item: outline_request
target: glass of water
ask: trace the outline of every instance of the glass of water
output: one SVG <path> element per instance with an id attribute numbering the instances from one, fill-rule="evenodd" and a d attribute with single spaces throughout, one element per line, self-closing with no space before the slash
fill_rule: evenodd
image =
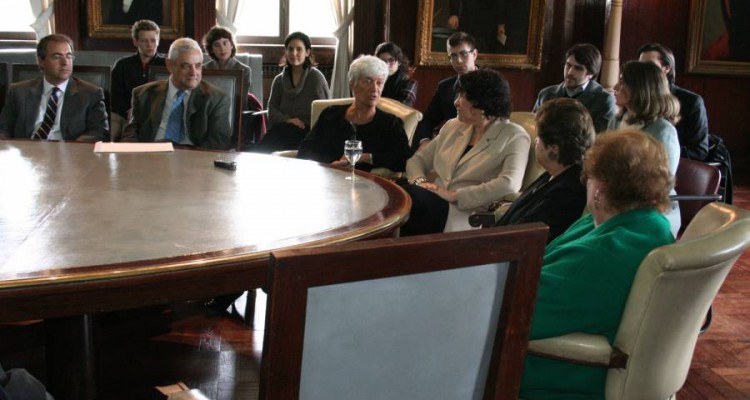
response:
<path id="1" fill-rule="evenodd" d="M 355 175 L 355 166 L 362 154 L 363 149 L 362 146 L 362 142 L 359 140 L 346 140 L 345 143 L 344 154 L 351 166 L 351 176 L 346 178 L 347 180 L 351 180 L 353 181 L 358 179 Z"/>

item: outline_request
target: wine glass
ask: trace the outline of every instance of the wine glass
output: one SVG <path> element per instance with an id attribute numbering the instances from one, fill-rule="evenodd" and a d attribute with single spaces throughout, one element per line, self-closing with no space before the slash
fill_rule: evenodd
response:
<path id="1" fill-rule="evenodd" d="M 345 179 L 350 180 L 354 181 L 359 179 L 355 175 L 355 166 L 362 154 L 363 149 L 362 146 L 362 141 L 358 140 L 346 140 L 344 148 L 344 154 L 351 166 L 351 176 Z"/>

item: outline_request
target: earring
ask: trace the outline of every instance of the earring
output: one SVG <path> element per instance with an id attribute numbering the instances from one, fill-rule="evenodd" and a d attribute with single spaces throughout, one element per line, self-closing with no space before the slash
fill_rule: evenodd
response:
<path id="1" fill-rule="evenodd" d="M 600 201 L 599 190 L 597 190 L 594 195 L 594 199 L 593 197 L 594 203 L 594 209 L 599 210 L 601 205 Z"/>

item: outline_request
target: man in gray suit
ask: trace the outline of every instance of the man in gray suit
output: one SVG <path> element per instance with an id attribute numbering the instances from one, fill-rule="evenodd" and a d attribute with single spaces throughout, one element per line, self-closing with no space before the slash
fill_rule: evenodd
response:
<path id="1" fill-rule="evenodd" d="M 181 38 L 174 41 L 170 47 L 166 64 L 167 68 L 170 73 L 168 80 L 151 82 L 135 88 L 132 94 L 132 115 L 122 134 L 122 141 L 137 141 L 141 142 L 170 141 L 176 144 L 223 150 L 229 149 L 231 133 L 229 122 L 230 98 L 220 89 L 202 80 L 202 71 L 203 55 L 199 44 L 191 38 Z"/>
<path id="2" fill-rule="evenodd" d="M 5 105 L 0 116 L 0 137 L 9 138 L 30 138 L 46 140 L 80 140 L 87 141 L 108 140 L 108 122 L 102 88 L 93 85 L 71 76 L 74 57 L 73 53 L 74 45 L 72 39 L 62 34 L 52 34 L 41 39 L 37 46 L 37 63 L 44 76 L 12 84 L 8 91 Z"/>
<path id="3" fill-rule="evenodd" d="M 562 97 L 571 97 L 582 103 L 590 113 L 594 123 L 596 132 L 598 133 L 606 130 L 608 122 L 616 113 L 616 107 L 613 95 L 594 80 L 598 76 L 602 60 L 599 50 L 593 45 L 586 43 L 573 45 L 566 53 L 566 61 L 564 67 L 564 81 L 560 84 L 547 87 L 540 91 L 533 112 L 537 111 L 546 100 Z"/>

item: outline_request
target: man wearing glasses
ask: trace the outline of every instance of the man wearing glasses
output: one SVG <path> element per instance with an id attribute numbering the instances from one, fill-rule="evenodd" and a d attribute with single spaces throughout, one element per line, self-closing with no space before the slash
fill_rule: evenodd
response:
<path id="1" fill-rule="evenodd" d="M 458 76 L 477 69 L 475 62 L 478 55 L 475 40 L 471 35 L 463 32 L 456 32 L 448 38 L 447 43 L 448 59 L 457 75 L 440 81 L 424 115 L 423 120 L 419 123 L 412 142 L 412 147 L 415 151 L 424 146 L 432 139 L 433 135 L 442 125 L 446 121 L 457 116 L 457 112 L 454 103 L 456 95 L 455 88 L 458 82 Z"/>
<path id="2" fill-rule="evenodd" d="M 74 57 L 73 53 L 74 45 L 72 39 L 62 34 L 52 34 L 41 39 L 36 47 L 38 65 L 44 77 L 22 81 L 10 85 L 6 98 L 6 102 L 0 115 L 0 137 L 27 138 L 38 140 L 73 140 L 90 141 L 107 140 L 109 127 L 102 88 L 93 85 L 72 76 Z"/>
<path id="3" fill-rule="evenodd" d="M 537 111 L 546 100 L 562 97 L 568 97 L 576 99 L 584 105 L 591 115 L 597 133 L 605 131 L 609 120 L 616 114 L 616 108 L 614 96 L 600 85 L 595 79 L 599 73 L 602 61 L 601 54 L 595 46 L 587 43 L 573 45 L 566 53 L 566 60 L 564 66 L 564 81 L 560 84 L 547 87 L 541 90 L 536 101 L 533 111 Z"/>

